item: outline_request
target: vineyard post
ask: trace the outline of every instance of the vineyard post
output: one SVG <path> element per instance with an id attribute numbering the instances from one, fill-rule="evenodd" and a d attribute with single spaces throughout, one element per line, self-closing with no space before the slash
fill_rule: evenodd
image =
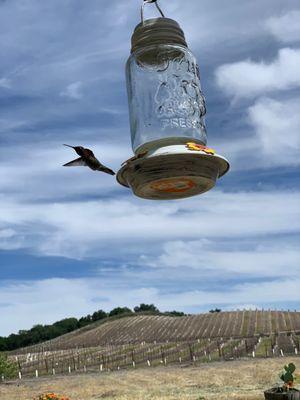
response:
<path id="1" fill-rule="evenodd" d="M 296 341 L 297 351 L 298 353 L 300 350 L 300 342 L 298 337 L 295 337 Z"/>
<path id="2" fill-rule="evenodd" d="M 38 378 L 39 376 L 39 372 L 37 368 L 35 371 L 35 377 Z"/>
<path id="3" fill-rule="evenodd" d="M 152 349 L 148 348 L 147 355 L 147 364 L 150 368 L 152 359 L 151 354 L 151 350 Z"/>
<path id="4" fill-rule="evenodd" d="M 211 347 L 211 340 L 212 339 L 208 338 L 209 343 L 207 347 L 206 346 L 207 357 L 208 361 L 211 361 L 211 354 L 210 349 L 211 349 L 210 345 Z"/>
<path id="5" fill-rule="evenodd" d="M 76 362 L 75 357 L 73 351 L 72 353 L 73 367 L 73 368 L 75 372 L 77 368 L 76 367 Z"/>
<path id="6" fill-rule="evenodd" d="M 84 353 L 83 351 L 84 361 L 84 365 L 87 365 L 87 356 L 85 346 L 84 348 Z"/>
<path id="7" fill-rule="evenodd" d="M 102 365 L 101 358 L 101 354 L 99 354 L 98 359 L 99 371 L 102 372 L 103 366 Z M 103 355 L 102 356 L 103 358 Z"/>
<path id="8" fill-rule="evenodd" d="M 135 368 L 135 362 L 134 351 L 133 349 L 131 353 L 132 361 L 133 368 Z"/>
<path id="9" fill-rule="evenodd" d="M 49 371 L 48 366 L 48 361 L 46 357 L 44 361 L 45 363 L 46 373 L 48 374 Z"/>
<path id="10" fill-rule="evenodd" d="M 245 341 L 245 347 L 246 353 L 248 356 L 248 351 L 249 351 L 248 347 L 248 343 L 246 338 Z"/>
<path id="11" fill-rule="evenodd" d="M 19 379 L 22 379 L 22 369 L 21 364 L 17 356 L 16 359 L 18 366 L 18 371 L 19 369 L 18 373 Z"/>
<path id="12" fill-rule="evenodd" d="M 161 347 L 161 355 L 162 361 L 164 364 L 165 366 L 167 363 L 167 358 L 166 360 L 164 349 L 162 345 Z"/>
<path id="13" fill-rule="evenodd" d="M 189 342 L 188 345 L 190 354 L 190 358 L 192 362 L 195 362 L 195 357 L 193 351 L 192 346 Z"/>
<path id="14" fill-rule="evenodd" d="M 219 340 L 217 342 L 218 350 L 219 358 L 223 357 L 222 356 L 221 348 Z"/>
<path id="15" fill-rule="evenodd" d="M 1 375 L 1 379 L 4 383 L 5 378 L 4 375 Z"/>
<path id="16" fill-rule="evenodd" d="M 267 359 L 268 355 L 268 347 L 266 342 L 265 344 L 265 356 Z"/>

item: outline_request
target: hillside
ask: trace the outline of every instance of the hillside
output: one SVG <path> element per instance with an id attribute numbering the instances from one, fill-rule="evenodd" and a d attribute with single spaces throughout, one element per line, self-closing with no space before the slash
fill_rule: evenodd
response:
<path id="1" fill-rule="evenodd" d="M 292 311 L 247 311 L 211 313 L 179 317 L 171 317 L 159 315 L 142 315 L 126 317 L 114 320 L 105 320 L 88 326 L 44 343 L 15 351 L 19 354 L 23 352 L 33 352 L 42 350 L 55 350 L 113 345 L 139 344 L 143 342 L 150 343 L 159 343 L 192 341 L 200 339 L 228 338 L 232 337 L 239 338 L 252 337 L 256 335 L 267 335 L 293 331 L 300 332 L 300 312 Z"/>
<path id="2" fill-rule="evenodd" d="M 46 342 L 14 351 L 9 354 L 10 360 L 17 363 L 19 376 L 26 377 L 72 373 L 104 371 L 175 364 L 191 364 L 195 365 L 208 362 L 259 357 L 296 356 L 300 354 L 300 312 L 280 311 L 245 311 L 211 313 L 177 317 L 161 315 L 141 315 L 125 316 L 121 318 L 108 318 Z"/>

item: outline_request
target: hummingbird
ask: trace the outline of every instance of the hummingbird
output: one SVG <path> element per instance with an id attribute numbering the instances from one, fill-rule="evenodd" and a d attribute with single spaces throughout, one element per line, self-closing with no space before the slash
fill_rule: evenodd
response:
<path id="1" fill-rule="evenodd" d="M 73 146 L 66 144 L 64 144 L 65 146 L 73 148 L 80 157 L 63 165 L 64 166 L 87 166 L 91 169 L 95 171 L 101 171 L 111 175 L 115 175 L 115 172 L 110 169 L 102 164 L 100 162 L 95 156 L 93 152 L 89 149 L 85 148 L 81 146 Z"/>

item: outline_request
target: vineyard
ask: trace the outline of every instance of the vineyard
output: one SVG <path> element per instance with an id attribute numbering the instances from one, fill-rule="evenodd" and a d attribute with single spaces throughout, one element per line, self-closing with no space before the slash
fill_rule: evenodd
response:
<path id="1" fill-rule="evenodd" d="M 300 348 L 300 312 L 262 311 L 245 311 L 212 313 L 180 317 L 170 317 L 158 315 L 142 315 L 122 318 L 112 321 L 106 321 L 89 326 L 44 343 L 15 351 L 10 354 L 10 358 L 18 362 L 19 372 L 19 378 L 28 377 L 96 371 L 108 371 L 126 368 L 151 367 L 159 365 L 180 364 L 191 363 L 195 364 L 214 361 L 238 359 L 248 357 L 272 357 L 288 355 L 298 355 Z"/>

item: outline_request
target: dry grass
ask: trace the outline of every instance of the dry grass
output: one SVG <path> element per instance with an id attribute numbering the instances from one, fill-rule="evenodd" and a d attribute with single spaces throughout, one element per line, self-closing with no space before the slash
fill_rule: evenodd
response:
<path id="1" fill-rule="evenodd" d="M 197 367 L 164 367 L 93 374 L 51 378 L 45 378 L 0 385 L 0 400 L 30 400 L 39 393 L 52 391 L 69 396 L 71 400 L 162 400 L 207 400 L 211 399 L 226 400 L 258 400 L 263 399 L 263 390 L 271 386 L 278 381 L 278 373 L 286 362 L 293 362 L 297 365 L 299 358 L 282 358 L 278 359 L 266 359 L 243 361 L 236 361 L 221 363 L 202 364 Z"/>

